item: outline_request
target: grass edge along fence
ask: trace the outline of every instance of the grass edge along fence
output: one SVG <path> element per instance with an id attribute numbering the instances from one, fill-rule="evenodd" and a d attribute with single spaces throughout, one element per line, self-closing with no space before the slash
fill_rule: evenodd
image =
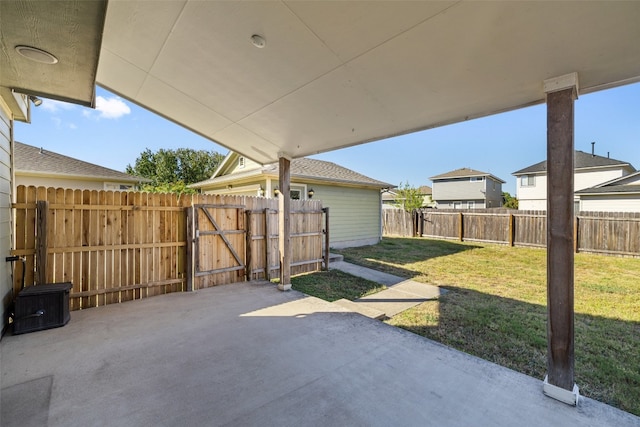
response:
<path id="1" fill-rule="evenodd" d="M 14 296 L 21 290 L 23 274 L 25 286 L 71 281 L 70 308 L 74 310 L 139 299 L 172 292 L 180 292 L 248 280 L 270 279 L 279 276 L 278 225 L 278 200 L 245 196 L 156 194 L 152 193 L 85 190 L 18 186 L 13 207 L 14 229 L 14 245 L 11 254 L 24 257 L 26 268 L 22 272 L 22 263 L 16 263 L 14 271 Z M 291 200 L 291 275 L 321 269 L 324 259 L 323 244 L 326 240 L 325 213 L 319 200 Z"/>
<path id="2" fill-rule="evenodd" d="M 417 210 L 413 212 L 406 212 L 400 209 L 383 209 L 383 236 L 414 236 L 505 244 L 512 246 L 546 247 L 546 211 L 527 211 L 503 209 L 450 210 L 432 209 Z M 574 250 L 580 252 L 639 257 L 640 253 L 640 212 L 579 212 L 574 219 Z"/>

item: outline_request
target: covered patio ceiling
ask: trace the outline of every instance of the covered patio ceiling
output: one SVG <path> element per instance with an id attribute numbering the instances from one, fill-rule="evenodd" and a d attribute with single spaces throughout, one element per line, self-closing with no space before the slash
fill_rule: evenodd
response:
<path id="1" fill-rule="evenodd" d="M 640 80 L 640 2 L 400 2 L 396 1 L 322 2 L 279 1 L 247 2 L 208 2 L 187 0 L 166 2 L 140 1 L 110 1 L 108 5 L 96 83 L 260 163 L 274 162 L 282 152 L 291 157 L 300 157 L 545 102 L 543 80 L 577 71 L 581 94 Z M 260 35 L 265 43 L 262 48 L 252 44 L 252 35 Z"/>

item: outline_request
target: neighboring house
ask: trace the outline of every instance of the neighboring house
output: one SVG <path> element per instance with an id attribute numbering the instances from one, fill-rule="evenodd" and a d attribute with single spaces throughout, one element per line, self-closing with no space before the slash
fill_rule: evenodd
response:
<path id="1" fill-rule="evenodd" d="M 574 192 L 595 186 L 633 173 L 635 169 L 630 163 L 576 150 L 575 155 Z M 512 173 L 517 179 L 517 195 L 520 210 L 547 210 L 547 165 L 545 160 Z M 576 210 L 580 210 L 579 201 L 579 195 L 575 195 Z"/>
<path id="2" fill-rule="evenodd" d="M 394 208 L 398 205 L 397 201 L 402 198 L 398 193 L 398 189 L 397 188 L 393 189 L 389 189 L 382 193 L 382 208 Z M 423 199 L 422 207 L 434 207 L 435 205 L 432 198 L 432 187 L 426 186 L 420 186 L 418 190 Z"/>
<path id="3" fill-rule="evenodd" d="M 489 173 L 479 171 L 468 168 L 463 168 L 431 177 L 433 184 L 433 190 L 432 197 L 438 208 L 443 209 L 476 209 L 501 207 L 503 202 L 502 197 L 502 185 L 505 181 Z"/>
<path id="4" fill-rule="evenodd" d="M 576 191 L 576 195 L 579 199 L 579 211 L 586 211 L 632 212 L 640 212 L 640 172 L 636 172 L 583 190 Z"/>
<path id="5" fill-rule="evenodd" d="M 16 141 L 14 147 L 15 185 L 54 187 L 61 188 L 88 190 L 114 190 L 118 191 L 136 189 L 141 182 L 149 182 L 147 178 L 138 177 L 66 156 L 51 151 L 25 144 Z"/>
<path id="6" fill-rule="evenodd" d="M 381 221 L 381 190 L 393 186 L 387 183 L 376 180 L 330 162 L 306 158 L 300 158 L 291 160 L 290 172 L 291 176 L 290 193 L 291 198 L 304 200 L 312 198 L 322 200 L 323 206 L 330 208 L 330 246 L 337 248 L 360 246 L 378 243 L 382 238 Z M 279 181 L 278 164 L 260 165 L 234 152 L 230 152 L 217 169 L 210 179 L 191 185 L 192 188 L 200 189 L 203 193 L 245 195 L 273 198 L 277 196 Z"/>

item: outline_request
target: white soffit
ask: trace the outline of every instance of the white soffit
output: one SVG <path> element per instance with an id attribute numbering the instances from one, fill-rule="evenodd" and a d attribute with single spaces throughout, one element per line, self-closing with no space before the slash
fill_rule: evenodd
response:
<path id="1" fill-rule="evenodd" d="M 196 132 L 261 163 L 274 162 L 280 150 L 299 157 L 544 102 L 543 80 L 577 71 L 582 93 L 632 82 L 640 79 L 640 2 L 334 2 L 263 1 L 259 2 L 205 2 L 192 0 L 165 2 L 131 1 L 109 3 L 97 80 L 101 85 Z M 266 47 L 258 50 L 249 40 L 254 33 L 266 38 Z"/>

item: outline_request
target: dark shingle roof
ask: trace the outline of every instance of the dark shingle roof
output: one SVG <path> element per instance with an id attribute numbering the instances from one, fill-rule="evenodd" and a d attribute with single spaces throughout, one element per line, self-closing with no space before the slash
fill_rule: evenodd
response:
<path id="1" fill-rule="evenodd" d="M 16 172 L 26 172 L 55 175 L 96 178 L 129 182 L 147 182 L 149 180 L 83 161 L 36 147 L 21 143 L 16 141 L 14 148 L 14 164 Z"/>
<path id="2" fill-rule="evenodd" d="M 291 160 L 290 172 L 292 178 L 318 180 L 330 182 L 357 185 L 363 185 L 380 188 L 393 188 L 395 186 L 388 183 L 376 180 L 331 162 L 307 158 L 299 158 Z M 239 178 L 246 178 L 257 175 L 278 175 L 278 164 L 273 164 L 265 165 L 264 167 L 227 175 L 220 176 L 197 183 L 191 185 L 191 187 L 198 188 L 214 183 L 227 182 Z"/>
<path id="3" fill-rule="evenodd" d="M 428 179 L 435 180 L 453 178 L 479 177 L 484 177 L 489 176 L 502 183 L 506 183 L 503 180 L 489 173 L 476 170 L 469 168 L 460 168 L 452 171 L 431 177 Z"/>
<path id="4" fill-rule="evenodd" d="M 331 162 L 306 158 L 292 159 L 291 166 L 291 175 L 297 177 L 324 179 L 328 179 L 345 183 L 373 185 L 382 187 L 393 187 L 391 184 L 376 180 Z M 276 170 L 278 169 L 276 164 Z"/>
<path id="5" fill-rule="evenodd" d="M 597 187 L 593 187 L 577 191 L 576 190 L 576 194 L 592 194 L 615 193 L 640 193 L 640 185 L 610 185 L 612 186 Z"/>
<path id="6" fill-rule="evenodd" d="M 577 150 L 575 152 L 575 169 L 581 169 L 602 167 L 611 166 L 623 166 L 628 165 L 632 170 L 636 170 L 630 163 L 618 160 L 591 154 Z M 546 164 L 546 160 L 545 160 L 512 173 L 514 175 L 546 172 L 547 169 Z"/>

